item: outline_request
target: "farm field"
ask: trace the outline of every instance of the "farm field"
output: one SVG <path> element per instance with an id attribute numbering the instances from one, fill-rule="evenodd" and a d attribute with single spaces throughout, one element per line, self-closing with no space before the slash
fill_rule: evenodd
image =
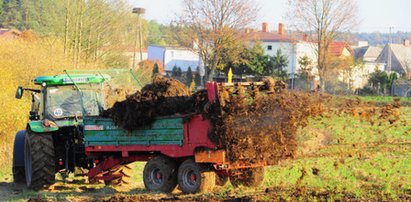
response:
<path id="1" fill-rule="evenodd" d="M 184 195 L 176 189 L 172 194 L 165 194 L 149 193 L 145 191 L 141 175 L 144 163 L 134 163 L 134 182 L 130 188 L 122 190 L 100 184 L 96 185 L 87 185 L 83 177 L 71 177 L 66 184 L 60 181 L 48 190 L 39 192 L 28 191 L 12 183 L 12 176 L 7 173 L 0 176 L 0 201 L 60 201 L 130 201 L 143 200 L 147 201 L 168 200 L 187 201 L 185 200 L 215 201 L 237 199 L 246 199 L 267 201 L 274 200 L 296 200 L 300 199 L 309 200 L 411 200 L 411 125 L 411 108 L 408 100 L 402 100 L 400 120 L 391 124 L 387 121 L 378 121 L 378 117 L 374 117 L 378 124 L 372 124 L 357 117 L 349 114 L 326 114 L 321 118 L 313 118 L 309 120 L 309 125 L 302 130 L 298 131 L 298 141 L 299 145 L 297 154 L 294 158 L 282 161 L 277 165 L 266 168 L 264 186 L 258 189 L 242 187 L 235 188 L 229 184 L 223 187 L 216 187 L 213 192 L 205 194 Z M 374 98 L 366 97 L 365 101 L 374 101 Z M 390 100 L 379 100 L 376 102 L 385 102 Z"/>

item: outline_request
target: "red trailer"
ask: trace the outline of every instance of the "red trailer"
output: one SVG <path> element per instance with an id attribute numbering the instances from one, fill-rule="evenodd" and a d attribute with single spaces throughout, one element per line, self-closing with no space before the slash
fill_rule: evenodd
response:
<path id="1" fill-rule="evenodd" d="M 87 156 L 96 158 L 96 166 L 90 170 L 88 176 L 90 181 L 103 180 L 107 183 L 115 184 L 128 183 L 130 176 L 127 172 L 130 163 L 137 161 L 147 161 L 143 173 L 144 186 L 150 191 L 171 192 L 178 185 L 183 193 L 195 193 L 208 191 L 216 185 L 224 185 L 229 179 L 234 186 L 242 185 L 255 187 L 262 185 L 264 178 L 264 162 L 253 164 L 242 163 L 242 161 L 230 162 L 222 144 L 216 143 L 210 140 L 209 134 L 214 130 L 210 121 L 202 114 L 188 114 L 158 118 L 149 126 L 137 130 L 127 131 L 116 126 L 112 119 L 99 117 L 84 117 L 85 149 Z M 263 85 L 259 83 L 241 83 L 235 84 L 207 83 L 208 99 L 210 103 L 218 102 L 220 89 L 239 85 Z"/>

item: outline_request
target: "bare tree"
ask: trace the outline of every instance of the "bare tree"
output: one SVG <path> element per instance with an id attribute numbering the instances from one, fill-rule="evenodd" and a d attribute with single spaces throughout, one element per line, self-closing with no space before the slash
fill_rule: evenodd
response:
<path id="1" fill-rule="evenodd" d="M 294 28 L 301 32 L 310 33 L 311 40 L 315 42 L 316 46 L 315 49 L 317 56 L 317 64 L 322 90 L 325 86 L 324 79 L 325 74 L 328 69 L 329 49 L 329 45 L 341 34 L 348 31 L 357 25 L 357 21 L 358 7 L 354 0 L 288 0 L 290 8 L 289 15 L 289 19 Z"/>
<path id="2" fill-rule="evenodd" d="M 236 31 L 244 28 L 255 21 L 259 9 L 255 2 L 251 0 L 184 0 L 184 9 L 180 18 L 181 32 L 179 32 L 179 37 L 190 41 L 185 44 L 190 44 L 194 42 L 200 52 L 201 58 L 205 66 L 207 79 L 212 80 L 215 69 L 217 68 L 222 60 L 223 52 L 231 48 L 236 40 Z"/>

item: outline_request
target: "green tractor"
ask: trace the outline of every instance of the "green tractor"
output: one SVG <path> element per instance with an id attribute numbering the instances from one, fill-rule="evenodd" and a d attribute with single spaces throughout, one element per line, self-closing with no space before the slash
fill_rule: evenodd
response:
<path id="1" fill-rule="evenodd" d="M 32 104 L 29 116 L 29 121 L 25 130 L 17 132 L 14 143 L 13 160 L 13 177 L 15 183 L 27 184 L 28 188 L 38 190 L 52 185 L 55 181 L 55 174 L 60 173 L 64 179 L 71 171 L 73 174 L 76 168 L 91 169 L 94 165 L 94 159 L 91 159 L 86 156 L 84 146 L 83 126 L 82 119 L 83 115 L 89 116 L 98 115 L 105 107 L 104 101 L 105 97 L 104 93 L 101 89 L 105 82 L 110 79 L 110 75 L 96 74 L 64 74 L 55 76 L 42 76 L 34 78 L 34 84 L 38 85 L 39 89 L 34 89 L 18 87 L 16 94 L 16 99 L 21 99 L 24 91 L 30 91 Z"/>

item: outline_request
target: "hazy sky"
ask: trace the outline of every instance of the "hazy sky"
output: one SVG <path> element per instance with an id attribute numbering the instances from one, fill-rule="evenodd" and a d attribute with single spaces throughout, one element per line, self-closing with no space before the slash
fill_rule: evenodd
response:
<path id="1" fill-rule="evenodd" d="M 360 23 L 352 32 L 372 32 L 377 31 L 384 32 L 388 32 L 390 26 L 394 26 L 394 31 L 411 31 L 411 0 L 355 0 L 358 2 Z M 168 23 L 178 15 L 181 13 L 181 8 L 182 0 L 128 0 L 133 6 L 146 8 L 146 12 L 145 17 L 148 19 L 154 19 L 161 23 Z M 285 17 L 288 7 L 287 0 L 254 0 L 260 4 L 261 9 L 259 18 L 254 26 L 259 26 L 261 22 L 269 22 L 269 29 L 277 29 L 278 22 L 285 22 Z"/>

